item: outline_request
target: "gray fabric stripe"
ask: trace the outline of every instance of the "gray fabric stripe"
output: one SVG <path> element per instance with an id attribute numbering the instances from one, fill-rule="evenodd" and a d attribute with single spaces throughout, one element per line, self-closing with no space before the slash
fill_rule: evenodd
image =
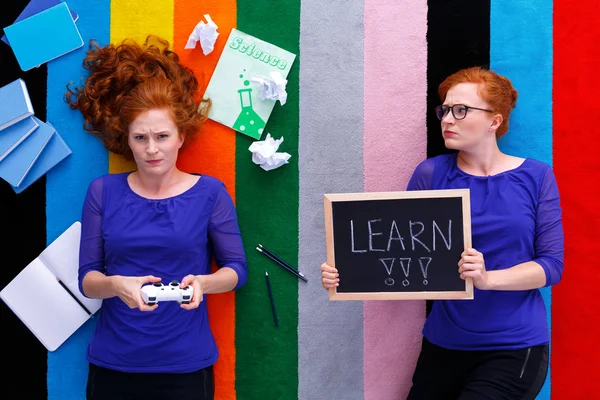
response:
<path id="1" fill-rule="evenodd" d="M 322 399 L 325 392 L 328 399 L 364 399 L 363 368 L 363 304 L 357 301 L 329 301 L 327 292 L 321 287 L 319 266 L 326 258 L 323 200 L 324 193 L 363 191 L 363 52 L 364 33 L 363 20 L 364 4 L 360 1 L 329 2 L 325 8 L 322 1 L 309 0 L 301 2 L 300 69 L 299 178 L 299 264 L 309 283 L 299 282 L 298 366 L 299 376 L 298 398 L 303 400 Z"/>

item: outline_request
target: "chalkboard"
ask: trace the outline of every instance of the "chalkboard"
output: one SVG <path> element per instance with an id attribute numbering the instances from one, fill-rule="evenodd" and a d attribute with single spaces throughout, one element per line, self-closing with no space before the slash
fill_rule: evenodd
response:
<path id="1" fill-rule="evenodd" d="M 461 279 L 457 270 L 462 251 L 471 246 L 470 199 L 468 189 L 446 190 L 325 194 L 324 199 L 327 248 L 327 262 L 338 269 L 340 283 L 338 287 L 329 291 L 329 299 L 334 300 L 363 300 L 378 299 L 382 300 L 421 299 L 473 299 L 472 279 Z"/>

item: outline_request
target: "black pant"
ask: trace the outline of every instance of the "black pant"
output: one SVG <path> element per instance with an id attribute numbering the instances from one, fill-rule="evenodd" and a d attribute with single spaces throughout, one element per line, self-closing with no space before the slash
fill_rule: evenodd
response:
<path id="1" fill-rule="evenodd" d="M 89 369 L 86 392 L 86 400 L 128 400 L 132 399 L 157 400 L 173 399 L 182 400 L 214 400 L 214 375 L 212 366 L 194 372 L 177 374 L 169 373 L 126 373 L 103 368 L 89 363 Z"/>
<path id="2" fill-rule="evenodd" d="M 433 344 L 423 338 L 422 348 L 413 377 L 413 385 L 408 396 L 408 400 L 533 400 L 542 388 L 548 369 L 548 344 L 517 350 L 485 351 L 471 351 L 449 350 Z"/>

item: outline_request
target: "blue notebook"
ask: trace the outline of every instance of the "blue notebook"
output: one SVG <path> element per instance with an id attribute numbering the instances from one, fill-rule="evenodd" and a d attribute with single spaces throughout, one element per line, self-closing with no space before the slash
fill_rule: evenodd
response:
<path id="1" fill-rule="evenodd" d="M 13 186 L 13 190 L 17 193 L 20 193 L 35 182 L 72 153 L 73 152 L 55 129 L 49 141 L 36 161 L 17 187 Z"/>
<path id="2" fill-rule="evenodd" d="M 13 24 L 30 17 L 40 12 L 57 5 L 62 1 L 58 0 L 31 0 L 13 23 Z M 79 16 L 72 10 L 70 12 L 73 19 L 76 22 Z M 0 40 L 1 40 L 10 46 L 9 41 L 4 34 Z"/>
<path id="3" fill-rule="evenodd" d="M 33 117 L 29 117 L 0 131 L 0 162 L 39 126 Z"/>
<path id="4" fill-rule="evenodd" d="M 7 27 L 4 30 L 19 64 L 22 70 L 26 71 L 66 54 L 83 46 L 83 41 L 76 25 L 72 18 L 67 3 L 62 2 L 57 5 Z"/>
<path id="5" fill-rule="evenodd" d="M 18 79 L 0 88 L 0 131 L 34 114 L 33 108 L 25 82 L 22 79 Z"/>
<path id="6" fill-rule="evenodd" d="M 53 127 L 45 123 L 34 117 L 36 122 L 39 126 L 18 146 L 0 163 L 0 177 L 6 181 L 14 187 L 18 187 L 32 167 L 48 143 L 55 131 Z"/>

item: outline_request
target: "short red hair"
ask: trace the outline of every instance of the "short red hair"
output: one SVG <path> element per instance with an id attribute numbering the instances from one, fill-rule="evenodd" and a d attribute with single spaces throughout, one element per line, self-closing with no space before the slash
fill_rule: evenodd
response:
<path id="1" fill-rule="evenodd" d="M 447 93 L 451 88 L 461 83 L 473 83 L 481 85 L 479 94 L 484 101 L 489 104 L 494 112 L 502 115 L 503 121 L 495 133 L 498 138 L 507 132 L 511 110 L 515 107 L 518 95 L 509 79 L 490 70 L 479 67 L 472 67 L 470 68 L 462 69 L 446 78 L 439 86 L 438 91 L 441 101 L 445 101 Z"/>
<path id="2" fill-rule="evenodd" d="M 98 136 L 109 151 L 123 155 L 130 161 L 133 157 L 128 144 L 128 134 L 129 126 L 138 115 L 151 109 L 167 109 L 180 134 L 185 135 L 185 143 L 194 136 L 207 118 L 210 102 L 203 104 L 198 92 L 198 82 L 192 71 L 180 63 L 177 54 L 169 50 L 169 42 L 153 35 L 147 37 L 146 42 L 142 45 L 128 39 L 116 46 L 111 44 L 101 48 L 94 40 L 83 62 L 84 69 L 92 71 L 83 86 L 71 89 L 67 86 L 66 100 L 72 109 L 77 109 L 85 116 L 84 129 Z"/>

